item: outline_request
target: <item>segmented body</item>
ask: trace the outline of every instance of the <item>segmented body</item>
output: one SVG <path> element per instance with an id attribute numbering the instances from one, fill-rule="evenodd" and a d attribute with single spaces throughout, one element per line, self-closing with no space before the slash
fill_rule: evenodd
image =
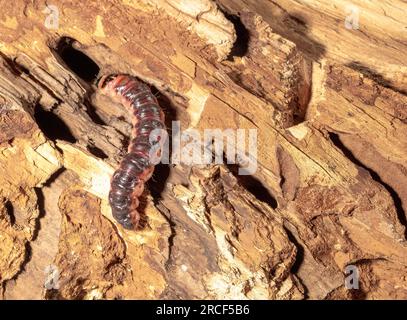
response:
<path id="1" fill-rule="evenodd" d="M 133 130 L 127 153 L 122 160 L 118 168 L 114 173 L 111 182 L 111 188 L 109 194 L 109 201 L 114 218 L 124 227 L 128 229 L 137 229 L 140 221 L 140 215 L 137 209 L 139 205 L 139 198 L 143 192 L 145 183 L 152 175 L 154 170 L 154 165 L 159 162 L 161 155 L 161 148 L 167 137 L 164 121 L 164 114 L 161 109 L 156 98 L 152 93 L 148 85 L 129 75 L 120 74 L 118 75 L 111 75 L 102 77 L 98 84 L 99 89 L 105 94 L 119 102 L 133 114 L 132 120 Z"/>

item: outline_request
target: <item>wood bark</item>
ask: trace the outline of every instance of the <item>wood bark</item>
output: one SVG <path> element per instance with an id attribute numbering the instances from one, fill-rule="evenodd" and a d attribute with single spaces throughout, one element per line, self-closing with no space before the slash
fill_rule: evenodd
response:
<path id="1" fill-rule="evenodd" d="M 103 0 L 96 2 L 55 0 L 47 11 L 47 1 L 1 1 L 0 24 L 0 281 L 2 299 L 407 299 L 407 96 L 406 3 L 400 0 L 378 3 L 353 0 L 360 13 L 359 29 L 349 30 L 344 25 L 349 10 L 342 1 L 314 0 L 190 0 Z M 257 171 L 251 175 L 238 175 L 238 165 L 224 163 L 207 165 L 159 164 L 141 199 L 141 210 L 148 220 L 142 231 L 125 231 L 112 217 L 107 198 L 111 176 L 126 151 L 131 129 L 129 113 L 96 90 L 95 79 L 108 73 L 129 73 L 150 84 L 165 112 L 169 129 L 173 120 L 181 121 L 181 129 L 257 130 Z M 346 288 L 347 266 L 357 267 L 359 289 Z M 46 22 L 53 9 L 58 9 L 58 27 L 52 28 Z M 48 286 L 54 276 L 56 285 Z"/>

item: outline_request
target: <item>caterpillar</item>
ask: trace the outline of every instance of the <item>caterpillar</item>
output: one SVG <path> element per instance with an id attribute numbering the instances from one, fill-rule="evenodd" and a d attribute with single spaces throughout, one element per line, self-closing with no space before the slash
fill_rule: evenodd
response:
<path id="1" fill-rule="evenodd" d="M 127 153 L 121 161 L 119 166 L 112 176 L 109 194 L 109 203 L 111 207 L 113 216 L 124 228 L 136 230 L 140 227 L 140 214 L 137 210 L 139 203 L 139 198 L 143 192 L 146 181 L 150 179 L 154 170 L 154 165 L 160 161 L 161 157 L 162 147 L 167 137 L 164 121 L 164 114 L 160 107 L 156 98 L 151 91 L 149 86 L 132 76 L 124 74 L 114 74 L 100 77 L 97 86 L 102 94 L 109 96 L 115 101 L 120 103 L 132 113 L 132 133 Z"/>

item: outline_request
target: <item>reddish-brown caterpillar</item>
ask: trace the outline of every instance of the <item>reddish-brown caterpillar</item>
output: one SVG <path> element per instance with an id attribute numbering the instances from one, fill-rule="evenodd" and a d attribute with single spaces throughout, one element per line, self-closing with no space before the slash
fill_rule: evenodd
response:
<path id="1" fill-rule="evenodd" d="M 128 229 L 137 229 L 140 219 L 140 215 L 137 209 L 139 205 L 139 198 L 143 192 L 145 182 L 152 176 L 154 169 L 154 165 L 158 163 L 161 157 L 161 149 L 167 137 L 167 132 L 165 131 L 164 114 L 161 109 L 156 98 L 152 93 L 148 85 L 131 76 L 122 74 L 103 76 L 98 83 L 98 88 L 105 94 L 118 101 L 131 112 L 133 116 L 132 121 L 133 128 L 131 140 L 128 148 L 128 152 L 122 160 L 119 167 L 114 173 L 111 182 L 111 188 L 109 194 L 109 201 L 114 218 L 124 227 Z"/>

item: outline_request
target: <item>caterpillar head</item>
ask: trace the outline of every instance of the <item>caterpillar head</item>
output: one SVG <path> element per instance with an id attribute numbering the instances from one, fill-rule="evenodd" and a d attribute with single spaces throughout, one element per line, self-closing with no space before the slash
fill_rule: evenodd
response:
<path id="1" fill-rule="evenodd" d="M 101 77 L 97 80 L 96 84 L 99 89 L 101 89 L 105 88 L 108 83 L 114 80 L 117 76 L 117 74 L 113 74 L 109 75 L 105 75 Z"/>

